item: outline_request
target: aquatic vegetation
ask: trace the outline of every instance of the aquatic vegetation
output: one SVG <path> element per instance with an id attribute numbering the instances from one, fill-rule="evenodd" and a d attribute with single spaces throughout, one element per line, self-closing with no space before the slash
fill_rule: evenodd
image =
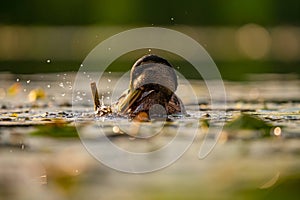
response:
<path id="1" fill-rule="evenodd" d="M 226 124 L 224 128 L 226 131 L 231 133 L 230 135 L 234 136 L 237 132 L 241 130 L 245 130 L 260 131 L 261 133 L 261 137 L 266 137 L 270 136 L 270 132 L 273 127 L 274 126 L 257 117 L 247 114 L 242 114 L 240 115 L 231 121 Z"/>
<path id="2" fill-rule="evenodd" d="M 20 83 L 18 82 L 17 82 L 13 84 L 7 89 L 7 94 L 10 96 L 14 96 L 18 94 L 21 90 L 22 87 Z"/>
<path id="3" fill-rule="evenodd" d="M 28 98 L 30 102 L 34 102 L 38 100 L 43 99 L 46 97 L 46 94 L 44 90 L 40 88 L 35 89 L 31 90 L 29 94 L 28 93 Z"/>
<path id="4" fill-rule="evenodd" d="M 39 126 L 38 126 L 36 130 L 30 133 L 30 135 L 35 136 L 51 137 L 56 138 L 77 138 L 78 136 L 78 134 L 76 129 L 74 126 L 70 126 L 66 124 L 59 122 L 56 123 L 47 125 Z"/>
<path id="5" fill-rule="evenodd" d="M 3 198 L 12 199 L 16 196 L 31 199 L 41 199 L 46 196 L 52 199 L 103 199 L 215 199 L 290 199 L 297 198 L 299 182 L 300 124 L 299 90 L 294 83 L 285 83 L 283 89 L 289 88 L 284 97 L 282 91 L 267 83 L 249 83 L 241 87 L 242 83 L 225 83 L 229 91 L 239 95 L 229 97 L 225 115 L 220 115 L 219 109 L 212 109 L 208 100 L 204 98 L 197 104 L 192 104 L 185 107 L 189 115 L 170 115 L 166 121 L 147 120 L 148 114 L 143 112 L 134 119 L 117 115 L 106 115 L 100 116 L 94 112 L 89 85 L 90 81 L 84 82 L 86 89 L 79 92 L 83 101 L 79 101 L 74 106 L 69 98 L 69 89 L 63 88 L 56 82 L 57 75 L 45 75 L 47 82 L 41 81 L 38 86 L 47 94 L 47 98 L 25 103 L 30 92 L 36 88 L 37 81 L 32 77 L 17 76 L 23 81 L 32 80 L 26 87 L 27 91 L 22 90 L 14 96 L 7 95 L 7 89 L 1 101 L 0 120 L 0 193 Z M 178 147 L 195 128 L 199 128 L 199 134 L 189 149 L 173 165 L 158 172 L 139 176 L 115 172 L 94 159 L 86 150 L 80 141 L 74 125 L 75 121 L 79 124 L 82 136 L 88 143 L 96 146 L 101 145 L 104 137 L 118 147 L 130 152 L 145 153 L 155 151 L 169 144 L 176 136 L 179 140 Z M 226 121 L 220 141 L 205 159 L 199 160 L 197 156 L 205 135 L 209 143 L 215 135 L 214 130 L 222 120 Z M 266 90 L 271 92 L 261 92 L 260 100 L 247 100 L 247 94 L 242 92 L 252 87 L 258 88 L 261 84 L 265 85 Z M 196 81 L 191 83 L 200 91 L 204 91 L 205 84 Z M 167 154 L 162 154 L 148 161 L 155 163 L 163 160 Z M 109 75 L 104 79 L 115 83 L 115 77 Z M 112 91 L 105 88 L 104 92 L 100 90 L 100 103 L 102 95 Z M 118 158 L 112 155 L 110 158 L 118 162 Z M 13 84 L 9 83 L 1 88 L 7 88 Z M 111 112 L 107 106 L 101 110 Z M 83 102 L 90 97 L 90 103 Z M 31 186 L 24 188 L 24 183 Z M 98 133 L 101 129 L 104 135 Z"/>

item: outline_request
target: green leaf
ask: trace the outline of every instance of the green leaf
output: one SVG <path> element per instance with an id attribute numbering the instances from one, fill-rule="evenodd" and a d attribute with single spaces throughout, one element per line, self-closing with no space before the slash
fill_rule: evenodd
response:
<path id="1" fill-rule="evenodd" d="M 237 131 L 238 130 L 259 130 L 263 131 L 263 137 L 270 136 L 270 130 L 274 127 L 270 124 L 257 117 L 246 114 L 242 114 L 232 121 L 228 122 L 225 126 L 225 130 Z"/>
<path id="2" fill-rule="evenodd" d="M 72 126 L 62 125 L 47 125 L 43 126 L 40 126 L 36 128 L 38 129 L 30 133 L 31 135 L 36 136 L 42 136 L 58 138 L 78 138 L 78 134 L 76 128 Z"/>

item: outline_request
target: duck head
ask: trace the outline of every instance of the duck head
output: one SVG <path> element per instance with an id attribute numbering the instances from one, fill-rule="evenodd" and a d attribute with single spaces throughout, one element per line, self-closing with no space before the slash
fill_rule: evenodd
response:
<path id="1" fill-rule="evenodd" d="M 142 112 L 149 114 L 149 109 L 156 107 L 153 105 L 159 105 L 160 107 L 165 109 L 165 114 L 173 114 L 178 111 L 182 111 L 183 106 L 181 102 L 174 93 L 176 91 L 178 84 L 177 80 L 177 76 L 173 67 L 167 60 L 158 56 L 150 54 L 142 57 L 135 62 L 131 70 L 130 76 L 130 80 L 129 89 L 125 94 L 120 97 L 118 104 L 118 109 L 120 113 L 127 114 L 131 116 L 135 116 Z M 173 110 L 169 108 L 172 103 L 176 104 Z M 154 111 L 157 115 L 164 114 L 159 111 Z M 180 106 L 177 109 L 176 106 Z"/>

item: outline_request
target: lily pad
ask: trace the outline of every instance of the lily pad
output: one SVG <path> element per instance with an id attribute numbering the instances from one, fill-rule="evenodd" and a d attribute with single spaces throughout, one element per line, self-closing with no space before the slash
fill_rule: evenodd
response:
<path id="1" fill-rule="evenodd" d="M 31 132 L 31 135 L 36 136 L 43 136 L 57 138 L 78 138 L 78 134 L 76 129 L 74 126 L 62 125 L 46 125 L 42 126 L 38 126 L 36 131 Z"/>
<path id="2" fill-rule="evenodd" d="M 235 132 L 239 130 L 245 130 L 262 131 L 263 135 L 261 136 L 266 137 L 270 136 L 270 131 L 273 127 L 274 126 L 270 124 L 257 117 L 247 114 L 242 114 L 236 118 L 225 125 L 225 130 Z"/>

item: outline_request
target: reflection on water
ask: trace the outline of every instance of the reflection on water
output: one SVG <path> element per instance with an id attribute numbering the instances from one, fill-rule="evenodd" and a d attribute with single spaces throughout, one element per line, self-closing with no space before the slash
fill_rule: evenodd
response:
<path id="1" fill-rule="evenodd" d="M 221 117 L 217 109 L 211 110 L 209 102 L 209 95 L 203 81 L 188 80 L 199 100 L 199 105 L 190 101 L 186 86 L 183 81 L 177 92 L 186 104 L 189 117 L 175 117 L 162 128 L 160 122 L 147 123 L 137 127 L 142 135 L 151 136 L 149 129 L 163 130 L 163 134 L 157 134 L 147 140 L 137 139 L 124 133 L 133 124 L 125 118 L 118 118 L 118 126 L 114 123 L 116 119 L 110 118 L 93 117 L 93 102 L 84 101 L 91 98 L 90 83 L 81 83 L 81 91 L 77 94 L 75 112 L 71 107 L 72 90 L 68 86 L 73 84 L 75 74 L 67 72 L 56 74 L 19 75 L 0 74 L 0 102 L 1 106 L 0 127 L 0 199 L 69 199 L 98 198 L 113 199 L 117 198 L 128 199 L 137 198 L 150 199 L 157 198 L 172 199 L 176 198 L 199 199 L 225 199 L 282 198 L 291 199 L 298 194 L 300 167 L 299 150 L 300 116 L 300 84 L 299 79 L 277 75 L 252 76 L 251 82 L 225 82 L 228 98 L 227 113 Z M 129 151 L 138 152 L 148 152 L 155 151 L 169 142 L 181 124 L 183 128 L 178 145 L 185 140 L 193 126 L 200 121 L 196 139 L 188 151 L 171 166 L 158 172 L 142 175 L 125 174 L 110 169 L 91 157 L 78 138 L 72 126 L 75 117 L 79 120 L 82 136 L 95 146 L 100 144 L 94 141 L 99 135 L 98 124 L 114 144 Z M 251 114 L 273 126 L 271 137 L 263 139 L 257 136 L 258 130 L 249 130 L 237 131 L 236 135 L 222 135 L 218 144 L 205 160 L 199 160 L 197 156 L 207 129 L 219 126 L 220 120 L 230 121 L 242 113 Z M 108 73 L 105 77 L 106 81 L 100 92 L 104 97 L 105 103 L 109 105 L 112 86 L 118 82 L 120 74 Z M 37 88 L 45 93 L 43 98 L 38 98 Z M 50 126 L 35 127 L 36 124 L 53 124 Z M 150 160 L 157 163 L 163 156 Z M 121 92 L 124 88 L 116 88 L 116 92 Z M 214 131 L 207 137 L 212 140 Z M 37 96 L 29 95 L 35 91 Z M 118 84 L 127 85 L 126 81 Z"/>

